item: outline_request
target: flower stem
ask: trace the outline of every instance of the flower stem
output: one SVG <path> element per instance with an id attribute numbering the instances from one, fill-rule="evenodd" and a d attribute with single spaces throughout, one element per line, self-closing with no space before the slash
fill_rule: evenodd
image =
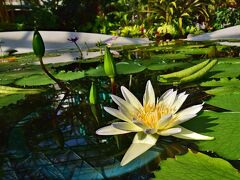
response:
<path id="1" fill-rule="evenodd" d="M 74 43 L 76 46 L 80 54 L 80 59 L 83 59 L 83 54 L 81 48 L 79 46 L 75 41 Z"/>
<path id="2" fill-rule="evenodd" d="M 60 88 L 66 91 L 67 94 L 69 92 L 69 88 L 60 80 L 56 78 L 48 71 L 43 62 L 42 57 L 39 57 L 39 59 L 41 66 L 43 70 L 48 76 L 50 78 L 57 83 Z"/>
<path id="3" fill-rule="evenodd" d="M 112 94 L 116 94 L 116 85 L 114 77 L 112 77 L 110 78 L 112 90 Z"/>

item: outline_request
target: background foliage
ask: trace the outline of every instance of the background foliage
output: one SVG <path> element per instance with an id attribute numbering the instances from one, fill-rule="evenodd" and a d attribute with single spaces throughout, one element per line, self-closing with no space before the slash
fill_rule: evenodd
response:
<path id="1" fill-rule="evenodd" d="M 154 39 L 160 34 L 170 33 L 174 37 L 185 36 L 190 33 L 194 34 L 240 24 L 240 10 L 237 8 L 240 4 L 238 0 L 226 0 L 222 1 L 216 0 L 133 0 L 72 0 L 51 0 L 47 1 L 39 0 L 19 0 L 20 5 L 15 5 L 10 1 L 3 0 L 0 4 L 0 31 L 19 30 L 31 30 L 35 27 L 45 30 L 55 30 L 82 31 L 111 34 L 124 36 L 137 37 L 148 37 Z"/>

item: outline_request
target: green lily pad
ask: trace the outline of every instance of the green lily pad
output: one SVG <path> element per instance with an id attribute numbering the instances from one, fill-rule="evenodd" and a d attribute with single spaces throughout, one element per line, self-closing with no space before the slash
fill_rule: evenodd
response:
<path id="1" fill-rule="evenodd" d="M 93 77 L 97 76 L 96 77 L 102 76 L 106 76 L 105 72 L 104 71 L 103 65 L 100 65 L 95 68 L 92 68 L 88 70 L 87 70 L 85 74 L 88 76 L 95 76 Z"/>
<path id="2" fill-rule="evenodd" d="M 116 63 L 116 68 L 117 74 L 131 74 L 138 73 L 144 70 L 145 70 L 146 67 L 136 62 L 118 62 L 120 63 Z"/>
<path id="3" fill-rule="evenodd" d="M 217 87 L 209 90 L 204 91 L 208 94 L 215 95 L 220 95 L 232 93 L 240 92 L 240 87 L 238 86 L 232 86 L 228 85 L 230 86 Z"/>
<path id="4" fill-rule="evenodd" d="M 69 71 L 69 72 L 62 71 L 58 73 L 58 75 L 57 73 L 55 77 L 62 80 L 69 81 L 79 79 L 85 77 L 85 72 L 83 71 L 79 71 L 73 72 Z"/>
<path id="5" fill-rule="evenodd" d="M 240 90 L 239 92 L 233 93 L 232 92 L 227 94 L 218 95 L 213 97 L 207 101 L 207 105 L 208 104 L 215 106 L 232 111 L 240 112 Z"/>
<path id="6" fill-rule="evenodd" d="M 220 78 L 220 80 L 213 80 L 204 82 L 203 81 L 200 85 L 204 87 L 217 86 L 238 86 L 239 88 L 240 84 L 240 80 L 236 78 L 229 79 L 227 78 Z"/>
<path id="7" fill-rule="evenodd" d="M 21 86 L 37 86 L 53 84 L 56 82 L 51 79 L 45 74 L 35 74 L 37 75 L 32 75 L 28 77 L 23 78 L 16 81 L 15 84 Z M 85 77 L 85 73 L 83 71 L 79 71 L 77 72 L 61 72 L 57 74 L 53 74 L 55 77 L 61 80 L 68 81 L 78 79 Z"/>
<path id="8" fill-rule="evenodd" d="M 194 153 L 190 150 L 187 154 L 183 155 L 176 156 L 176 158 L 174 159 L 168 159 L 164 161 L 163 160 L 160 164 L 161 169 L 155 172 L 155 179 L 170 180 L 174 179 L 183 180 L 191 179 L 194 180 L 201 180 L 206 179 L 210 180 L 223 179 L 240 179 L 240 175 L 238 171 L 234 168 L 233 168 L 231 164 L 224 160 L 219 158 L 213 158 L 201 153 Z"/>
<path id="9" fill-rule="evenodd" d="M 210 77 L 213 78 L 221 78 L 232 77 L 232 78 L 240 76 L 240 64 L 223 63 L 221 64 L 219 64 L 214 67 L 213 67 L 211 71 L 215 72 L 219 72 Z"/>
<path id="10" fill-rule="evenodd" d="M 218 58 L 219 65 L 220 64 L 224 63 L 239 64 L 240 62 L 240 57 L 221 57 L 223 58 Z"/>
<path id="11" fill-rule="evenodd" d="M 176 68 L 185 68 L 190 66 L 190 63 L 184 62 L 177 62 L 175 63 L 158 63 L 152 64 L 148 66 L 147 65 L 147 69 L 152 70 L 166 70 Z"/>
<path id="12" fill-rule="evenodd" d="M 25 94 L 13 94 L 11 95 L 6 95 L 8 96 L 4 95 L 0 95 L 0 108 L 5 107 L 3 106 L 8 106 L 8 105 L 17 103 L 19 100 L 24 99 L 25 99 Z"/>
<path id="13" fill-rule="evenodd" d="M 195 141 L 200 150 L 208 151 L 212 151 L 216 153 L 224 158 L 232 160 L 236 160 L 240 159 L 240 135 L 239 131 L 240 123 L 240 112 L 223 112 L 221 113 L 209 111 L 204 111 L 201 115 L 183 124 L 183 126 L 193 131 L 195 131 L 201 134 L 204 134 L 208 136 L 214 137 L 216 139 L 209 141 Z"/>
<path id="14" fill-rule="evenodd" d="M 120 63 L 116 63 L 116 70 L 117 74 L 129 74 L 138 73 L 144 70 L 146 67 L 136 62 L 118 62 Z M 102 76 L 106 76 L 106 74 L 105 73 L 102 65 L 100 65 L 94 69 L 88 69 L 90 70 L 86 71 L 86 75 L 89 76 L 97 76 L 95 77 Z"/>
<path id="15" fill-rule="evenodd" d="M 47 85 L 52 84 L 55 82 L 46 75 L 44 74 L 41 75 L 34 75 L 20 79 L 15 82 L 16 85 L 23 86 L 36 86 Z"/>
<path id="16" fill-rule="evenodd" d="M 151 58 L 152 61 L 157 60 L 180 60 L 187 59 L 191 57 L 190 55 L 187 55 L 183 53 L 172 53 L 168 54 L 161 54 L 153 55 Z"/>

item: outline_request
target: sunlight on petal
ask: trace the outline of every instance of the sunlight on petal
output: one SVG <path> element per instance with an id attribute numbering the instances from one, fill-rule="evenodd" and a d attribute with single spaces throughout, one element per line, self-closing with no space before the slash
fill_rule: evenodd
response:
<path id="1" fill-rule="evenodd" d="M 180 133 L 176 134 L 173 134 L 172 136 L 183 139 L 187 139 L 198 140 L 213 140 L 214 138 L 215 137 L 211 137 L 203 135 L 197 133 L 187 129 L 180 126 L 177 126 L 182 129 Z"/>
<path id="2" fill-rule="evenodd" d="M 145 152 L 153 146 L 154 146 L 157 141 L 158 137 L 158 135 L 153 135 L 142 133 L 144 132 L 140 132 L 135 135 L 133 142 L 125 154 L 121 162 L 121 166 L 123 166 L 130 162 L 131 161 Z"/>
<path id="3" fill-rule="evenodd" d="M 189 94 L 185 94 L 185 92 L 184 92 L 182 93 L 181 93 L 177 96 L 175 101 L 173 105 L 174 109 L 175 107 L 175 112 L 173 113 L 176 113 L 185 101 L 187 98 Z"/>
<path id="4" fill-rule="evenodd" d="M 189 120 L 197 116 L 197 114 L 187 114 L 189 115 L 185 115 L 180 117 L 174 118 L 177 119 L 173 122 L 170 122 L 166 128 L 169 127 L 167 128 L 173 127 Z"/>
<path id="5" fill-rule="evenodd" d="M 195 105 L 188 108 L 184 109 L 176 114 L 180 119 L 182 117 L 180 116 L 190 115 L 191 114 L 195 114 L 199 112 L 203 107 L 203 104 L 198 104 L 200 105 Z"/>
<path id="6" fill-rule="evenodd" d="M 113 101 L 120 107 L 122 107 L 128 110 L 129 111 L 136 111 L 137 109 L 128 102 L 119 97 L 114 95 L 110 95 Z"/>
<path id="7" fill-rule="evenodd" d="M 163 99 L 164 104 L 166 104 L 168 106 L 172 106 L 176 98 L 177 92 L 178 91 L 174 91 L 170 93 L 169 94 L 166 98 Z"/>
<path id="8" fill-rule="evenodd" d="M 130 131 L 125 131 L 118 129 L 114 128 L 111 124 L 110 126 L 106 126 L 97 130 L 96 133 L 96 134 L 101 135 L 114 135 L 123 134 L 130 133 Z"/>
<path id="9" fill-rule="evenodd" d="M 143 131 L 143 129 L 136 125 L 132 123 L 131 124 L 126 122 L 114 122 L 116 123 L 112 123 L 112 125 L 113 127 L 121 130 L 128 131 L 136 132 Z"/>
<path id="10" fill-rule="evenodd" d="M 122 86 L 121 87 L 121 91 L 126 101 L 136 108 L 136 109 L 143 110 L 143 106 L 142 105 L 139 101 L 126 87 Z"/>
<path id="11" fill-rule="evenodd" d="M 155 93 L 152 85 L 150 79 L 147 83 L 145 90 L 145 92 L 143 98 L 143 106 L 146 106 L 148 104 L 152 106 L 156 105 L 155 104 Z"/>
<path id="12" fill-rule="evenodd" d="M 167 97 L 169 96 L 169 93 L 170 95 L 173 91 L 173 89 L 170 89 L 168 90 L 163 94 L 162 95 L 159 99 L 159 101 L 161 101 Z"/>
<path id="13" fill-rule="evenodd" d="M 119 119 L 129 122 L 131 122 L 131 119 L 130 119 L 126 116 L 119 110 L 112 108 L 108 107 L 104 107 L 104 110 L 110 114 L 118 118 Z"/>
<path id="14" fill-rule="evenodd" d="M 171 129 L 164 130 L 158 133 L 159 135 L 164 136 L 169 136 L 175 134 L 180 133 L 182 129 L 180 128 L 169 128 Z"/>

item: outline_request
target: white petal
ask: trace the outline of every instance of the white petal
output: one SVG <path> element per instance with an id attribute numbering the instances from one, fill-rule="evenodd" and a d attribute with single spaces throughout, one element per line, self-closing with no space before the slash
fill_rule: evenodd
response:
<path id="1" fill-rule="evenodd" d="M 122 122 L 114 122 L 116 123 L 112 123 L 112 126 L 115 128 L 126 131 L 136 132 L 143 131 L 143 129 L 132 123 Z"/>
<path id="2" fill-rule="evenodd" d="M 169 123 L 170 126 L 173 127 L 187 121 L 195 117 L 197 114 L 190 114 L 186 115 L 179 117 L 173 122 Z"/>
<path id="3" fill-rule="evenodd" d="M 164 130 L 158 133 L 159 135 L 164 136 L 168 136 L 179 133 L 181 132 L 181 128 L 169 128 L 171 129 Z"/>
<path id="4" fill-rule="evenodd" d="M 96 131 L 96 134 L 101 135 L 114 135 L 123 134 L 130 133 L 130 131 L 125 131 L 118 129 L 114 128 L 111 124 L 110 126 L 106 126 L 101 128 Z"/>
<path id="5" fill-rule="evenodd" d="M 129 118 L 127 119 L 131 119 L 131 122 L 134 116 L 135 113 L 136 115 L 136 111 L 130 111 L 127 109 L 125 108 L 127 107 L 119 106 L 118 108 L 122 113 L 124 115 L 127 117 Z"/>
<path id="6" fill-rule="evenodd" d="M 152 106 L 156 105 L 155 104 L 155 95 L 153 87 L 150 80 L 149 79 L 146 85 L 145 91 L 143 99 L 143 106 L 147 105 L 148 104 Z"/>
<path id="7" fill-rule="evenodd" d="M 181 93 L 177 96 L 177 97 L 173 105 L 173 106 L 175 110 L 174 114 L 176 112 L 177 112 L 182 105 L 185 101 L 189 94 L 185 94 L 185 92 Z"/>
<path id="8" fill-rule="evenodd" d="M 172 114 L 168 114 L 163 116 L 162 116 L 160 120 L 158 122 L 158 129 L 161 129 L 162 126 L 163 128 L 172 117 Z"/>
<path id="9" fill-rule="evenodd" d="M 164 104 L 166 104 L 168 106 L 172 106 L 176 98 L 177 92 L 178 91 L 172 91 L 174 92 L 171 92 L 167 95 L 169 96 L 166 96 L 163 100 Z"/>
<path id="10" fill-rule="evenodd" d="M 189 130 L 180 126 L 177 127 L 179 127 L 183 130 L 181 132 L 177 134 L 173 134 L 172 136 L 183 139 L 187 139 L 200 140 L 213 140 L 214 138 L 215 137 L 211 137 L 199 134 Z"/>
<path id="11" fill-rule="evenodd" d="M 113 108 L 108 107 L 104 107 L 104 110 L 110 114 L 118 118 L 119 119 L 129 122 L 131 122 L 131 119 L 123 114 L 121 111 Z"/>
<path id="12" fill-rule="evenodd" d="M 203 104 L 198 104 L 200 105 L 195 105 L 185 109 L 177 113 L 176 115 L 180 118 L 183 116 L 194 114 L 198 113 L 202 108 L 203 106 Z"/>
<path id="13" fill-rule="evenodd" d="M 146 134 L 142 132 L 138 132 L 135 136 L 133 141 L 131 145 L 125 154 L 121 162 L 121 166 L 123 166 L 130 162 L 131 161 L 145 152 L 153 146 L 154 146 L 157 141 L 157 140 L 159 136 L 155 134 L 156 135 Z"/>
<path id="14" fill-rule="evenodd" d="M 168 90 L 163 94 L 162 95 L 159 99 L 159 101 L 161 101 L 167 97 L 167 96 L 173 92 L 173 89 L 170 89 Z"/>
<path id="15" fill-rule="evenodd" d="M 148 127 L 142 122 L 134 118 L 133 118 L 132 122 L 136 125 L 143 129 L 147 129 Z"/>
<path id="16" fill-rule="evenodd" d="M 136 108 L 137 109 L 143 110 L 143 106 L 142 105 L 139 101 L 126 87 L 122 86 L 121 89 L 121 91 L 126 101 Z"/>
<path id="17" fill-rule="evenodd" d="M 110 95 L 112 99 L 118 106 L 123 108 L 131 112 L 133 112 L 137 110 L 137 109 L 128 102 L 119 97 L 114 95 Z"/>

